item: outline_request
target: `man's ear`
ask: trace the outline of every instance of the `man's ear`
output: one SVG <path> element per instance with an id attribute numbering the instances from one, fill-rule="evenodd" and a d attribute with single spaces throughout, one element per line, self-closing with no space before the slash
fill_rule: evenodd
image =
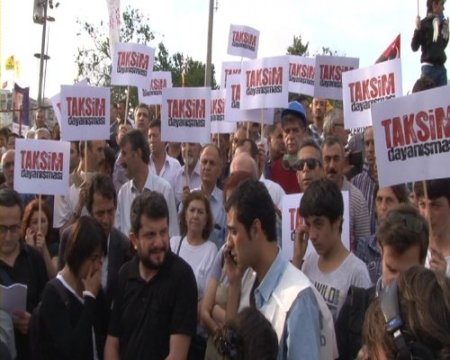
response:
<path id="1" fill-rule="evenodd" d="M 134 249 L 135 250 L 137 250 L 138 246 L 137 247 L 138 243 L 137 245 L 138 241 L 138 238 L 135 233 L 131 232 L 129 234 L 129 238 L 131 242 Z"/>
<path id="2" fill-rule="evenodd" d="M 256 218 L 255 218 L 250 229 L 250 234 L 252 238 L 254 238 L 260 235 L 262 231 L 261 223 L 260 219 Z"/>

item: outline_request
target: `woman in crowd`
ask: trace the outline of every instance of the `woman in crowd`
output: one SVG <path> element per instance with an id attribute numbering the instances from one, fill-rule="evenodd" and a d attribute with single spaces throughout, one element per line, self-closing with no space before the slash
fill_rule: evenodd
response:
<path id="1" fill-rule="evenodd" d="M 365 317 L 363 336 L 365 347 L 360 353 L 358 359 L 433 359 L 437 360 L 450 358 L 450 279 L 446 278 L 443 274 L 426 269 L 420 266 L 415 266 L 400 274 L 397 281 L 384 288 L 379 297 L 370 306 Z"/>
<path id="2" fill-rule="evenodd" d="M 236 317 L 226 323 L 224 327 L 219 331 L 214 340 L 218 353 L 222 355 L 227 360 L 246 360 L 250 359 L 267 360 L 276 360 L 278 353 L 278 341 L 277 336 L 270 322 L 264 316 L 261 312 L 254 308 L 248 307 L 238 313 Z"/>
<path id="3" fill-rule="evenodd" d="M 355 254 L 367 265 L 370 277 L 373 284 L 376 284 L 381 275 L 381 255 L 375 234 L 357 239 Z M 386 187 L 382 187 L 375 190 L 375 210 L 378 225 L 385 216 L 386 216 L 387 212 L 395 206 L 401 203 L 408 203 L 409 201 L 408 192 L 406 186 L 402 184 Z"/>
<path id="4" fill-rule="evenodd" d="M 40 307 L 40 315 L 41 325 L 40 330 L 42 358 L 49 359 L 102 359 L 106 335 L 108 312 L 106 303 L 101 288 L 101 276 L 102 260 L 106 247 L 106 236 L 101 226 L 92 217 L 82 216 L 74 225 L 70 233 L 65 255 L 65 266 L 55 279 L 50 281 L 44 290 Z"/>
<path id="5" fill-rule="evenodd" d="M 181 236 L 172 237 L 170 241 L 170 245 L 173 252 L 185 260 L 192 268 L 196 279 L 198 292 L 198 308 L 200 309 L 206 286 L 206 282 L 213 264 L 217 251 L 216 245 L 208 240 L 213 227 L 213 217 L 208 199 L 203 194 L 201 191 L 193 191 L 184 198 L 182 209 L 180 215 L 180 230 Z M 197 335 L 192 341 L 190 351 L 189 359 L 199 359 L 203 360 L 206 347 L 206 334 L 202 328 L 198 328 Z"/>
<path id="6" fill-rule="evenodd" d="M 205 360 L 216 360 L 223 358 L 217 351 L 214 345 L 214 337 L 225 323 L 228 318 L 232 316 L 226 317 L 228 281 L 226 274 L 224 252 L 226 246 L 226 242 L 216 255 L 207 284 L 206 290 L 200 311 L 200 316 L 202 324 L 209 334 L 205 358 Z M 225 183 L 223 193 L 225 203 L 228 198 L 234 189 L 243 181 L 252 178 L 252 174 L 241 171 L 236 171 L 230 175 Z M 233 309 L 233 316 L 235 313 L 236 304 L 229 304 Z"/>
<path id="7" fill-rule="evenodd" d="M 49 278 L 54 278 L 56 275 L 58 250 L 59 246 L 57 240 L 53 239 L 50 233 L 52 221 L 50 210 L 46 202 L 38 199 L 34 199 L 28 203 L 24 211 L 24 214 L 22 222 L 22 230 L 27 244 L 37 249 L 41 254 L 44 260 Z M 41 211 L 39 211 L 39 204 L 41 201 Z"/>

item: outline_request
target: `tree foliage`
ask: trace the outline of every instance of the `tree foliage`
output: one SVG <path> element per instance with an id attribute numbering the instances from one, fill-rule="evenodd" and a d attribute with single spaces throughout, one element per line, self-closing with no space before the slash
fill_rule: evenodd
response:
<path id="1" fill-rule="evenodd" d="M 309 56 L 308 48 L 309 46 L 309 42 L 305 43 L 304 45 L 302 39 L 301 35 L 297 36 L 294 35 L 292 45 L 287 48 L 287 54 L 290 55 Z"/>
<path id="2" fill-rule="evenodd" d="M 111 58 L 107 25 L 103 21 L 98 24 L 94 24 L 78 19 L 77 22 L 80 27 L 78 35 L 81 39 L 83 46 L 79 47 L 75 60 L 77 67 L 77 80 L 88 79 L 91 84 L 97 86 L 109 86 L 111 81 Z M 161 41 L 156 48 L 154 71 L 171 71 L 173 86 L 181 86 L 182 73 L 185 73 L 185 86 L 204 86 L 205 64 L 194 60 L 190 57 L 178 52 L 170 56 L 168 49 Z M 139 10 L 128 6 L 122 14 L 122 21 L 120 31 L 120 38 L 122 43 L 137 43 L 148 45 L 156 38 L 149 25 L 151 20 Z M 126 86 L 112 86 L 111 91 L 113 101 L 118 101 L 126 97 Z M 137 88 L 130 87 L 130 110 L 138 104 Z M 216 86 L 213 67 L 213 86 Z"/>

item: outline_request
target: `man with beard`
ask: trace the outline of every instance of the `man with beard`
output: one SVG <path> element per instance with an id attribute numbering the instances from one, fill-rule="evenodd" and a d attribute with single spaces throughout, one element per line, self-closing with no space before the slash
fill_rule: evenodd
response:
<path id="1" fill-rule="evenodd" d="M 113 305 L 109 329 L 105 347 L 105 359 L 156 359 L 186 359 L 191 338 L 196 333 L 197 315 L 197 290 L 195 278 L 191 268 L 186 262 L 171 252 L 169 245 L 169 214 L 167 204 L 163 196 L 154 191 L 141 194 L 133 201 L 130 218 L 131 224 L 130 239 L 137 253 L 133 259 L 122 267 L 119 276 L 118 290 Z"/>

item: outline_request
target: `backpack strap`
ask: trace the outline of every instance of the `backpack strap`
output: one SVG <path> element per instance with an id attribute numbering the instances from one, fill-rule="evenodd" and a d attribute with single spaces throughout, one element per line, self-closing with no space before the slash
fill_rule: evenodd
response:
<path id="1" fill-rule="evenodd" d="M 181 237 L 181 238 L 178 244 L 176 255 L 180 256 L 179 255 L 179 254 L 183 240 L 184 240 L 185 236 Z"/>

